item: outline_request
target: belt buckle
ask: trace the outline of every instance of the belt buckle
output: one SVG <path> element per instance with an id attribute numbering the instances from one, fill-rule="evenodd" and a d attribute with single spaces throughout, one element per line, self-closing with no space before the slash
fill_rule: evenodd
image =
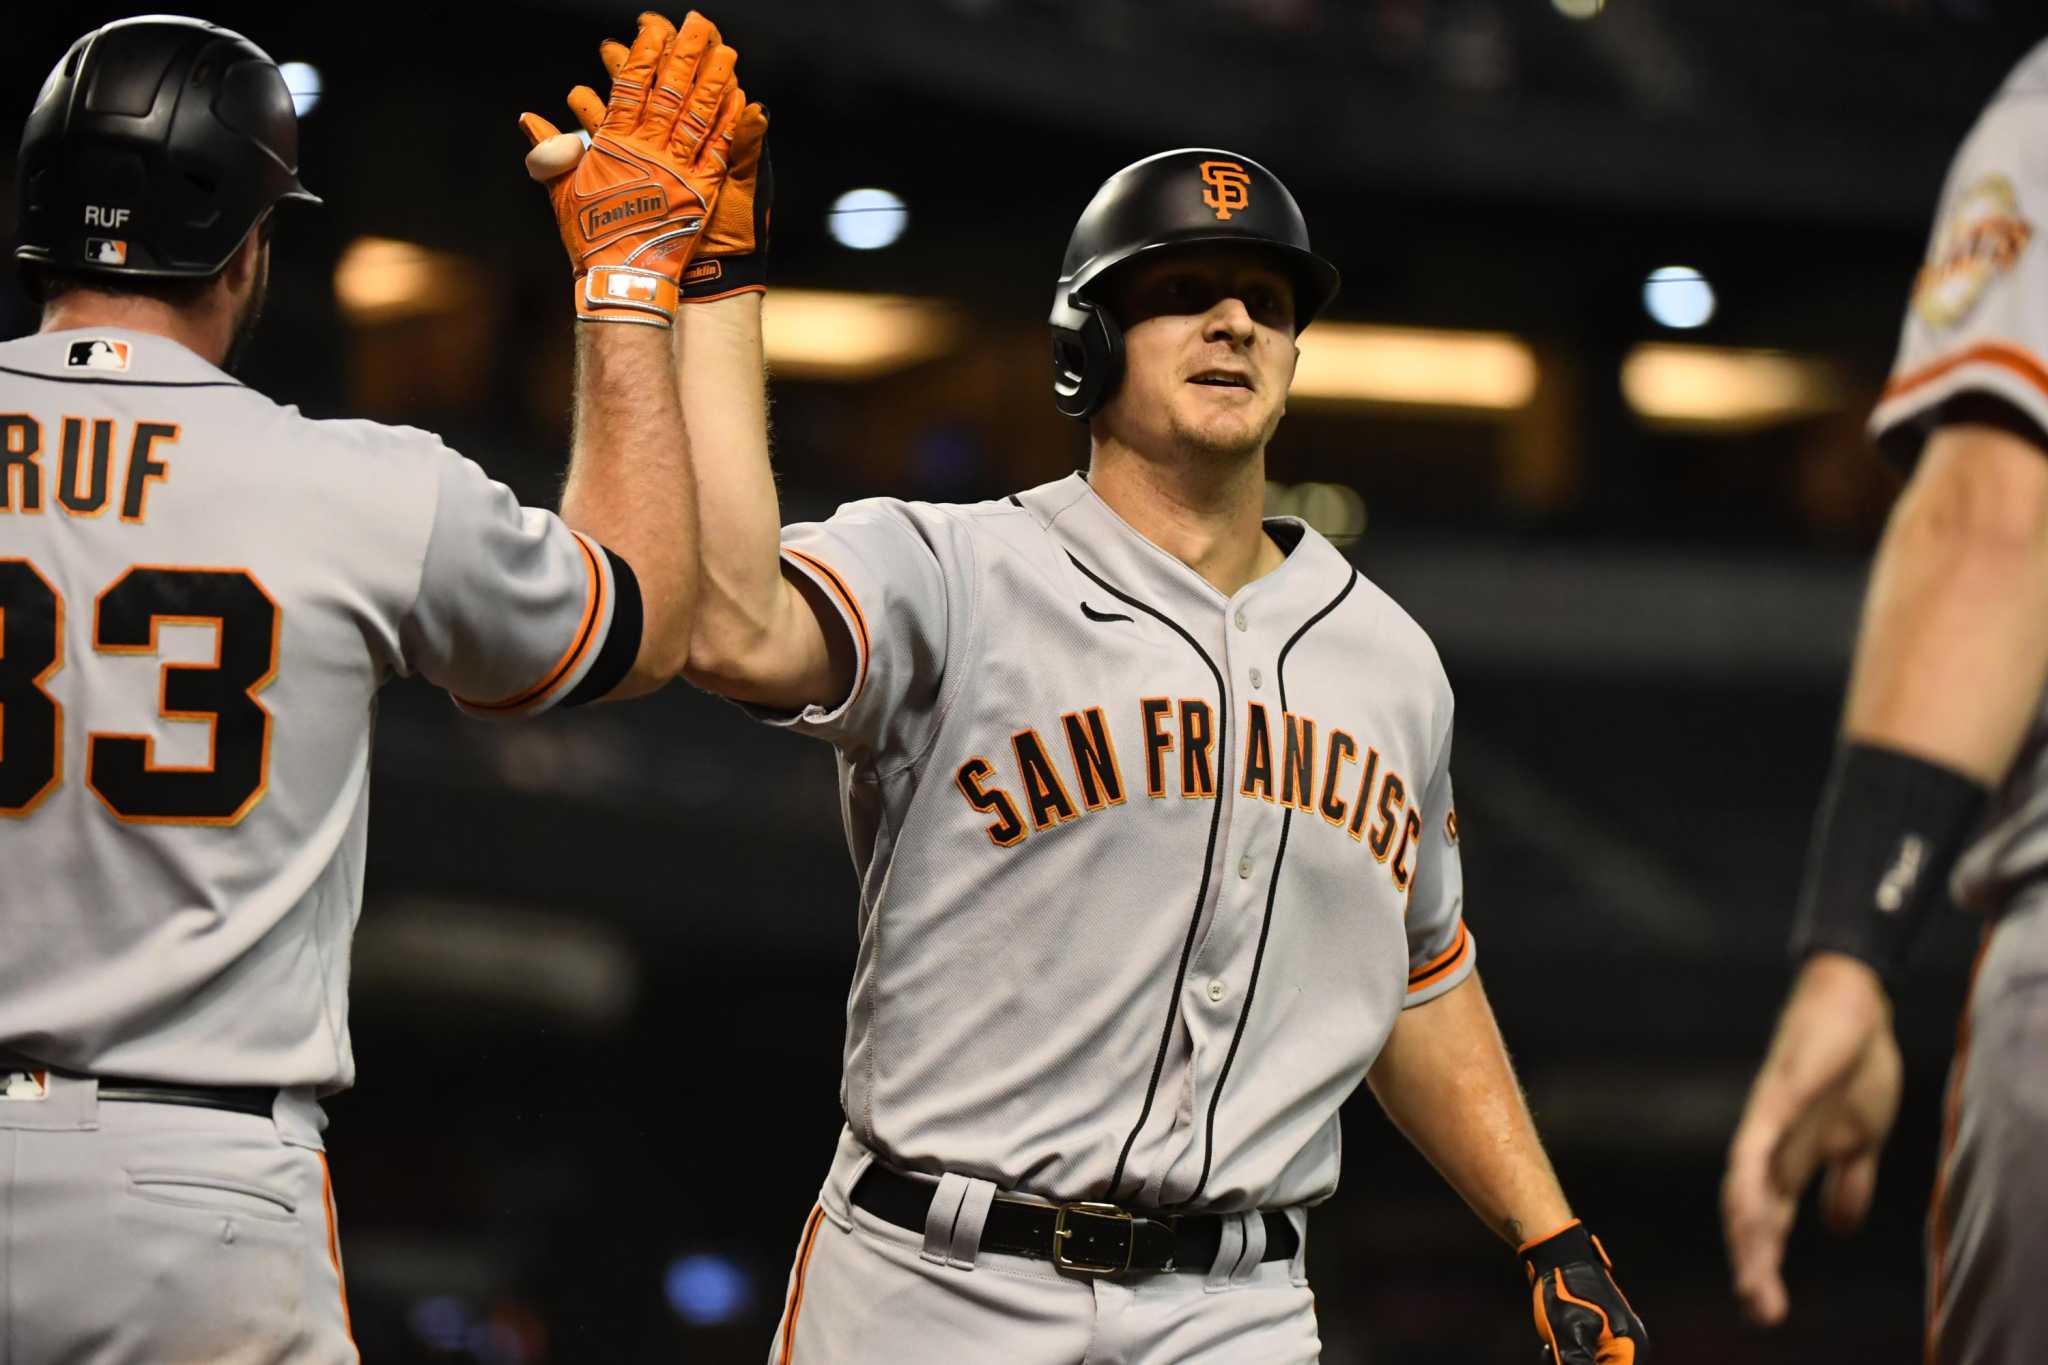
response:
<path id="1" fill-rule="evenodd" d="M 1056 1205 L 1052 1258 L 1057 1269 L 1087 1276 L 1118 1276 L 1130 1270 L 1135 1250 L 1135 1217 L 1131 1212 L 1114 1204 L 1083 1201 Z M 1122 1245 L 1120 1261 L 1072 1257 L 1067 1250 L 1068 1241 L 1076 1231 L 1069 1221 L 1077 1216 L 1106 1224 L 1121 1224 Z"/>

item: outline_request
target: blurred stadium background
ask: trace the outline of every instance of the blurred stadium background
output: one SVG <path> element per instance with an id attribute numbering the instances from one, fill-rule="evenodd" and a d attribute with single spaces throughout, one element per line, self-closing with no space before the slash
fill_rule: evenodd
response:
<path id="1" fill-rule="evenodd" d="M 801 520 L 858 495 L 975 499 L 1060 476 L 1085 456 L 1084 438 L 1050 408 L 1043 318 L 1066 230 L 1101 177 L 1154 149 L 1213 142 L 1259 157 L 1291 183 L 1346 289 L 1307 339 L 1302 386 L 1272 453 L 1272 500 L 1331 531 L 1436 637 L 1456 684 L 1469 908 L 1490 989 L 1569 1192 L 1615 1253 L 1663 1362 L 1902 1361 L 1918 1351 L 1920 1227 L 1971 925 L 1953 921 L 1900 1009 L 1909 1094 L 1871 1228 L 1825 1255 L 1811 1228 L 1794 1240 L 1794 1324 L 1769 1338 L 1736 1326 L 1719 1253 L 1718 1163 L 1788 974 L 1782 947 L 1810 812 L 1827 761 L 1866 560 L 1895 487 L 1860 433 L 1885 372 L 1946 159 L 1997 80 L 2048 25 L 2033 0 L 774 0 L 712 10 L 775 119 L 777 288 L 768 311 L 786 515 Z M 356 1333 L 371 1362 L 758 1362 L 767 1348 L 794 1243 L 830 1154 L 854 915 L 828 750 L 761 730 L 686 686 L 632 707 L 502 729 L 467 721 L 422 685 L 394 684 L 379 711 L 371 873 L 354 962 L 359 1088 L 329 1105 Z M 630 4 L 236 5 L 194 5 L 289 62 L 304 106 L 304 178 L 329 203 L 285 220 L 251 382 L 315 415 L 371 416 L 435 429 L 533 501 L 552 502 L 564 450 L 571 336 L 562 259 L 512 120 L 598 75 L 596 40 L 632 31 Z M 1534 1360 L 1519 1271 L 1362 1096 L 1349 1107 L 1344 1188 L 1313 1220 L 1312 1269 L 1329 1365 Z M 36 86 L 73 36 L 134 6 L 13 7 L 1 60 L 0 141 L 11 149 Z M 36 316 L 12 282 L 0 293 L 0 335 L 32 331 Z"/>

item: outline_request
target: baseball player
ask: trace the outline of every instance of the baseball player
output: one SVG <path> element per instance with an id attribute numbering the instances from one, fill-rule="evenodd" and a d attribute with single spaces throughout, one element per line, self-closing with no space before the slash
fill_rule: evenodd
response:
<path id="1" fill-rule="evenodd" d="M 1336 293 L 1337 270 L 1313 252 L 1293 197 L 1262 165 L 1233 152 L 1185 149 L 1148 158 L 1112 176 L 1079 219 L 1054 297 L 1055 402 L 1092 436 L 1088 471 L 982 505 L 855 502 L 826 522 L 779 528 L 762 397 L 760 327 L 766 193 L 736 159 L 728 193 L 755 212 L 718 210 L 694 270 L 717 270 L 723 293 L 680 311 L 680 375 L 706 537 L 688 676 L 781 726 L 834 743 L 859 899 L 838 1150 L 797 1252 L 772 1361 L 881 1363 L 1308 1362 L 1320 1350 L 1307 1273 L 1308 1210 L 1337 1186 L 1339 1105 L 1360 1081 L 1526 1264 L 1538 1331 L 1563 1362 L 1643 1362 L 1645 1333 L 1552 1176 L 1497 1035 L 1465 928 L 1451 780 L 1452 695 L 1432 646 L 1417 625 L 1301 520 L 1261 520 L 1265 449 L 1283 413 L 1298 333 Z"/>
<path id="2" fill-rule="evenodd" d="M 364 863 L 367 773 L 376 690 L 391 674 L 423 674 L 476 716 L 512 716 L 650 691 L 681 667 L 696 579 L 694 502 L 677 408 L 667 305 L 720 183 L 730 118 L 672 137 L 675 125 L 726 109 L 732 50 L 671 48 L 665 22 L 645 26 L 606 116 L 605 153 L 557 185 L 562 230 L 579 268 L 577 306 L 579 327 L 578 423 L 561 516 L 529 508 L 424 431 L 309 419 L 244 386 L 221 367 L 262 300 L 274 206 L 316 199 L 299 184 L 294 108 L 276 66 L 246 38 L 195 19 L 153 17 L 113 23 L 78 40 L 44 83 L 22 136 L 20 263 L 44 310 L 40 334 L 0 345 L 0 1118 L 0 1356 L 12 1365 L 198 1365 L 354 1362 L 318 1099 L 353 1082 L 345 986 Z"/>
<path id="3" fill-rule="evenodd" d="M 1881 450 L 1911 476 L 1876 552 L 1835 765 L 1821 804 L 1792 945 L 1803 964 L 1731 1148 L 1724 1190 L 1724 1216 L 1737 1293 L 1755 1319 L 1774 1324 L 1788 1312 L 1780 1258 L 1800 1193 L 1823 1165 L 1822 1215 L 1837 1228 L 1859 1223 L 1872 1198 L 1879 1152 L 1898 1108 L 1901 1070 L 1889 1006 L 1921 929 L 1949 898 L 1985 917 L 1984 938 L 1949 1083 L 1942 1159 L 1928 1223 L 1927 1359 L 1937 1365 L 2032 1365 L 2048 1358 L 2048 1301 L 2038 1287 L 2048 1236 L 2048 959 L 2048 359 L 2048 245 L 2035 240 L 2048 216 L 2048 42 L 2022 60 L 1963 143 L 1944 187 L 1930 249 L 1913 291 L 1894 372 L 1870 423 Z"/>

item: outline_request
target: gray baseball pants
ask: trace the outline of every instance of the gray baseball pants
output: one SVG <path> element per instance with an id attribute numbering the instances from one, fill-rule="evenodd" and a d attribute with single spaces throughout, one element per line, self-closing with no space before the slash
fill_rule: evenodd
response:
<path id="1" fill-rule="evenodd" d="M 1944 1129 L 1944 1153 L 1929 1216 L 1928 1362 L 1932 1365 L 2037 1365 L 2048 1360 L 2048 1298 L 2043 1278 L 2048 1262 L 2048 887 L 2023 896 L 1991 927 L 1976 970 L 1950 1078 Z"/>
<path id="2" fill-rule="evenodd" d="M 1205 1273 L 1187 1271 L 1086 1279 L 1061 1273 L 1048 1261 L 979 1251 L 974 1218 L 945 1219 L 949 1238 L 921 1237 L 849 1204 L 848 1194 L 872 1157 L 844 1135 L 829 1178 L 805 1227 L 786 1291 L 784 1316 L 767 1356 L 771 1365 L 1240 1365 L 1314 1365 L 1321 1352 L 1312 1296 L 1305 1276 L 1306 1212 L 1291 1211 L 1302 1245 L 1292 1261 L 1260 1262 L 1265 1232 L 1258 1218 L 1237 1219 L 1256 1245 L 1226 1233 L 1216 1263 Z M 968 1206 L 994 1192 L 988 1182 L 948 1177 L 940 1195 Z"/>
<path id="3" fill-rule="evenodd" d="M 359 1355 L 351 1338 L 330 1184 L 311 1099 L 288 1094 L 272 1118 L 172 1104 L 99 1101 L 95 1081 L 50 1077 L 0 1078 L 0 1299 L 0 1365 L 357 1365 Z"/>

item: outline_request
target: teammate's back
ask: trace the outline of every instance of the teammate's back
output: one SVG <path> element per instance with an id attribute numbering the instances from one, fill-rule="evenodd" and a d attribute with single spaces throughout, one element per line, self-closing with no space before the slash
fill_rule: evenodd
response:
<path id="1" fill-rule="evenodd" d="M 104 1365 L 349 1365 L 361 1358 L 351 1339 L 318 1097 L 353 1081 L 346 1010 L 349 943 L 361 901 L 375 692 L 392 674 L 419 673 L 480 715 L 506 715 L 650 692 L 675 677 L 687 655 L 697 579 L 695 510 L 666 308 L 630 286 L 651 277 L 674 289 L 718 193 L 742 100 L 727 100 L 736 54 L 707 42 L 669 52 L 673 27 L 651 20 L 637 50 L 698 108 L 730 110 L 680 160 L 649 139 L 649 165 L 674 167 L 668 208 L 587 243 L 574 206 L 557 215 L 579 270 L 577 315 L 578 329 L 574 441 L 559 513 L 529 508 L 429 434 L 363 422 L 312 422 L 226 373 L 262 310 L 276 206 L 315 199 L 297 180 L 297 118 L 277 65 L 247 38 L 198 20 L 152 15 L 94 29 L 57 62 L 26 121 L 19 164 L 22 281 L 43 308 L 38 336 L 0 345 L 0 984 L 0 1353 L 10 1365 L 89 1359 Z M 651 83 L 622 83 L 612 113 L 637 130 Z M 672 244 L 645 268 L 618 263 L 648 236 Z M 628 280 L 618 292 L 586 284 L 607 269 Z"/>
<path id="2" fill-rule="evenodd" d="M 10 950 L 0 956 L 0 1045 L 76 1070 L 220 1084 L 345 1086 L 351 1078 L 345 1006 L 348 948 L 362 883 L 371 710 L 377 688 L 394 673 L 424 672 L 485 711 L 525 709 L 615 682 L 631 659 L 626 635 L 595 673 L 616 595 L 606 557 L 421 432 L 365 422 L 315 422 L 245 386 L 171 340 L 141 332 L 54 332 L 0 345 L 0 683 L 5 727 L 0 742 L 0 856 L 9 870 Z"/>

